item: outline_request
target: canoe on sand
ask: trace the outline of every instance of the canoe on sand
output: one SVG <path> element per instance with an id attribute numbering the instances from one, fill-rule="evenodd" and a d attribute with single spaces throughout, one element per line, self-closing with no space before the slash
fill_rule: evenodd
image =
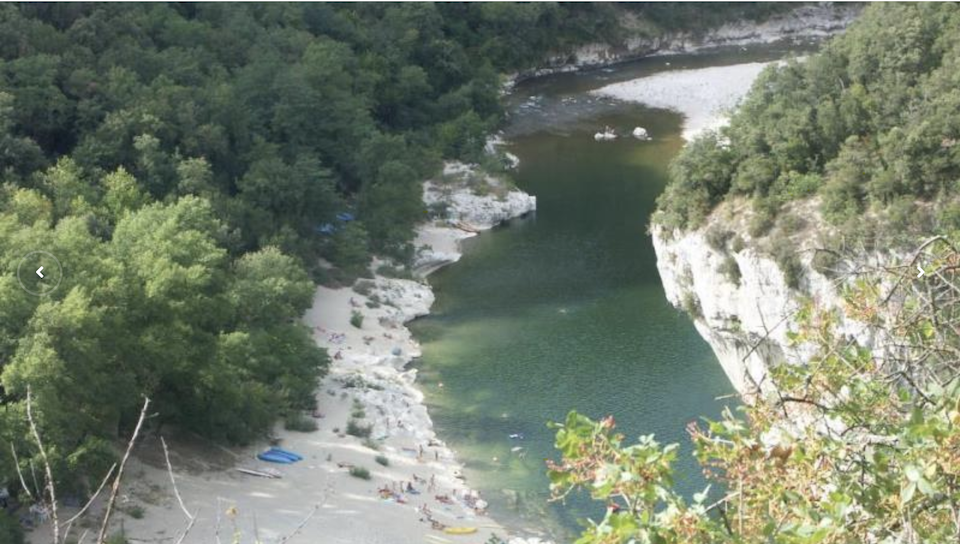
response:
<path id="1" fill-rule="evenodd" d="M 477 528 L 473 527 L 448 527 L 443 530 L 444 534 L 457 535 L 466 535 L 473 534 L 477 532 Z"/>
<path id="2" fill-rule="evenodd" d="M 294 460 L 289 457 L 280 454 L 269 450 L 268 451 L 258 454 L 257 457 L 260 461 L 271 462 L 281 464 L 291 464 L 295 462 Z"/>
<path id="3" fill-rule="evenodd" d="M 299 461 L 303 460 L 303 456 L 289 450 L 287 450 L 277 447 L 272 447 L 269 451 L 289 458 L 294 461 Z"/>

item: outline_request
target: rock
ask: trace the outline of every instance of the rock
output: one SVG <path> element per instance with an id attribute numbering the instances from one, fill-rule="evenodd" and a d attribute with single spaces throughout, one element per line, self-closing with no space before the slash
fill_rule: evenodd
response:
<path id="1" fill-rule="evenodd" d="M 635 127 L 632 132 L 632 136 L 640 140 L 649 140 L 650 137 L 646 129 L 642 127 Z"/>
<path id="2" fill-rule="evenodd" d="M 743 217 L 747 212 L 727 210 L 726 214 L 715 210 L 706 226 L 692 231 L 668 231 L 656 224 L 651 228 L 658 269 L 666 295 L 671 304 L 679 308 L 693 304 L 699 307 L 699 315 L 694 317 L 694 323 L 701 336 L 709 343 L 734 387 L 744 395 L 773 392 L 768 373 L 770 366 L 782 363 L 801 364 L 815 354 L 817 347 L 809 343 L 794 343 L 787 334 L 797 328 L 796 311 L 804 300 L 809 300 L 820 309 L 839 312 L 843 307 L 838 284 L 816 271 L 812 265 L 816 235 L 808 232 L 790 241 L 796 244 L 803 272 L 800 291 L 789 286 L 777 262 L 759 248 L 760 243 L 746 235 Z M 841 316 L 837 322 L 837 333 L 852 338 L 865 347 L 874 347 L 874 333 L 866 324 Z M 706 233 L 711 227 L 731 229 L 746 241 L 743 249 L 734 253 L 729 247 L 714 249 L 708 242 Z M 721 264 L 732 257 L 741 273 L 736 283 L 720 271 Z M 874 254 L 862 258 L 861 265 L 872 266 L 891 262 L 891 255 Z M 804 212 L 812 224 L 820 224 L 814 207 L 810 206 Z M 740 221 L 724 221 L 717 216 L 740 216 Z"/>

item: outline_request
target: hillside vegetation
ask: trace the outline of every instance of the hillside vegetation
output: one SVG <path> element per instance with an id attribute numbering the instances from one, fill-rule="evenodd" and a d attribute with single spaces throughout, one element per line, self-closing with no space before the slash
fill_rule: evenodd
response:
<path id="1" fill-rule="evenodd" d="M 960 69 L 960 6 L 949 3 L 871 5 L 851 28 L 810 58 L 767 69 L 732 117 L 729 127 L 691 143 L 672 165 L 669 187 L 659 200 L 654 222 L 670 228 L 697 228 L 718 203 L 738 196 L 752 200 L 755 216 L 751 229 L 756 236 L 771 228 L 785 203 L 812 197 L 819 199 L 822 216 L 839 230 L 875 245 L 878 235 L 887 241 L 908 240 L 917 233 L 960 228 L 960 144 Z"/>

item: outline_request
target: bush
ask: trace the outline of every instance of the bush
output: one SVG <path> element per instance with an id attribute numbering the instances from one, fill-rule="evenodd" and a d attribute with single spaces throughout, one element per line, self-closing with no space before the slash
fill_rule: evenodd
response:
<path id="1" fill-rule="evenodd" d="M 0 509 L 0 542 L 12 544 L 24 544 L 25 540 L 22 528 L 15 518 L 9 515 L 4 511 Z"/>
<path id="2" fill-rule="evenodd" d="M 782 232 L 787 235 L 795 234 L 801 230 L 806 226 L 806 221 L 798 215 L 794 213 L 788 213 L 781 216 L 779 220 L 779 225 Z"/>
<path id="3" fill-rule="evenodd" d="M 380 443 L 375 440 L 371 438 L 366 438 L 362 441 L 363 446 L 374 451 L 380 451 Z"/>
<path id="4" fill-rule="evenodd" d="M 376 462 L 382 466 L 389 466 L 389 460 L 386 456 L 382 455 L 377 455 L 375 459 Z"/>
<path id="5" fill-rule="evenodd" d="M 739 253 L 741 251 L 745 248 L 745 242 L 740 235 L 735 235 L 732 239 L 730 243 L 730 250 L 735 253 Z"/>
<path id="6" fill-rule="evenodd" d="M 681 301 L 681 308 L 694 319 L 699 319 L 703 317 L 702 310 L 698 297 L 691 291 L 685 291 L 682 296 Z"/>
<path id="7" fill-rule="evenodd" d="M 717 271 L 735 285 L 740 286 L 741 271 L 735 258 L 731 255 L 727 255 L 718 267 Z"/>
<path id="8" fill-rule="evenodd" d="M 370 480 L 371 476 L 369 470 L 363 467 L 355 467 L 357 466 L 349 468 L 349 474 L 354 477 L 365 480 Z"/>
<path id="9" fill-rule="evenodd" d="M 351 414 L 351 418 L 359 420 L 365 418 L 366 416 L 365 410 L 363 405 L 359 400 L 354 399 Z"/>
<path id="10" fill-rule="evenodd" d="M 774 244 L 773 257 L 784 276 L 785 283 L 792 289 L 799 289 L 803 276 L 803 267 L 798 256 L 793 247 L 784 241 Z"/>
<path id="11" fill-rule="evenodd" d="M 134 519 L 142 519 L 145 514 L 145 510 L 142 506 L 138 505 L 133 505 L 125 510 L 128 515 Z"/>
<path id="12" fill-rule="evenodd" d="M 350 320 L 350 324 L 356 328 L 362 328 L 364 317 L 362 313 L 354 309 L 351 314 Z"/>
<path id="13" fill-rule="evenodd" d="M 371 436 L 372 430 L 372 425 L 364 425 L 359 421 L 351 418 L 347 423 L 346 434 L 360 438 L 367 438 Z"/>
<path id="14" fill-rule="evenodd" d="M 300 414 L 294 414 L 285 418 L 285 429 L 287 430 L 299 432 L 312 432 L 318 430 L 318 424 L 313 418 Z"/>
<path id="15" fill-rule="evenodd" d="M 754 212 L 749 222 L 748 231 L 751 237 L 761 237 L 768 233 L 775 223 L 777 210 L 774 204 L 767 202 L 757 200 L 754 206 Z"/>
<path id="16" fill-rule="evenodd" d="M 733 233 L 729 230 L 718 227 L 712 227 L 706 231 L 706 240 L 709 246 L 716 251 L 721 252 L 725 250 L 727 243 L 732 237 Z"/>

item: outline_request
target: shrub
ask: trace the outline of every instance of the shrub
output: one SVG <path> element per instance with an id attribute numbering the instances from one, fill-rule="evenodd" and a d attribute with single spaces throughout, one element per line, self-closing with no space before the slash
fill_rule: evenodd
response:
<path id="1" fill-rule="evenodd" d="M 385 456 L 381 454 L 376 456 L 375 461 L 382 466 L 389 466 L 389 459 Z"/>
<path id="2" fill-rule="evenodd" d="M 792 289 L 799 289 L 803 276 L 803 267 L 798 255 L 788 243 L 783 242 L 774 244 L 773 257 L 784 276 L 785 283 Z"/>
<path id="3" fill-rule="evenodd" d="M 4 511 L 0 509 L 0 542 L 12 544 L 24 544 L 25 541 L 23 531 L 16 519 L 9 515 Z"/>
<path id="4" fill-rule="evenodd" d="M 350 320 L 350 324 L 356 328 L 362 328 L 364 317 L 362 313 L 354 309 L 351 314 Z"/>
<path id="5" fill-rule="evenodd" d="M 748 231 L 751 237 L 761 237 L 768 233 L 775 223 L 776 217 L 776 206 L 769 202 L 761 201 L 755 201 L 754 212 L 749 222 Z"/>
<path id="6" fill-rule="evenodd" d="M 714 226 L 707 230 L 706 235 L 706 240 L 709 246 L 716 251 L 724 251 L 727 243 L 734 234 L 729 230 Z"/>
<path id="7" fill-rule="evenodd" d="M 349 474 L 354 477 L 365 480 L 370 480 L 371 476 L 369 470 L 363 467 L 358 467 L 354 466 L 349 469 Z"/>
<path id="8" fill-rule="evenodd" d="M 363 296 L 369 296 L 373 291 L 376 285 L 373 281 L 365 279 L 361 279 L 356 281 L 352 288 L 354 292 Z"/>
<path id="9" fill-rule="evenodd" d="M 728 280 L 735 285 L 740 286 L 741 271 L 735 258 L 731 255 L 727 255 L 718 267 L 717 271 L 723 275 Z"/>
<path id="10" fill-rule="evenodd" d="M 381 445 L 377 441 L 370 438 L 366 438 L 362 441 L 363 446 L 374 451 L 379 451 Z"/>
<path id="11" fill-rule="evenodd" d="M 133 505 L 125 510 L 127 514 L 131 517 L 135 519 L 142 519 L 145 514 L 145 510 L 142 506 L 138 505 Z"/>
<path id="12" fill-rule="evenodd" d="M 369 438 L 372 432 L 372 425 L 364 425 L 359 421 L 351 418 L 347 423 L 346 434 L 360 438 Z"/>
<path id="13" fill-rule="evenodd" d="M 702 310 L 698 297 L 691 291 L 685 291 L 682 296 L 681 301 L 681 307 L 686 312 L 694 319 L 698 319 L 703 317 Z"/>
<path id="14" fill-rule="evenodd" d="M 352 418 L 357 420 L 364 419 L 366 415 L 364 407 L 362 403 L 358 400 L 354 399 L 352 407 L 351 416 Z"/>
<path id="15" fill-rule="evenodd" d="M 285 420 L 284 424 L 286 430 L 301 432 L 310 432 L 318 430 L 318 424 L 313 418 L 300 414 L 294 414 L 288 416 Z"/>
<path id="16" fill-rule="evenodd" d="M 788 213 L 781 216 L 779 220 L 779 225 L 782 232 L 787 235 L 795 234 L 801 230 L 806 226 L 806 221 L 798 215 L 794 213 Z"/>
<path id="17" fill-rule="evenodd" d="M 745 242 L 740 235 L 735 235 L 732 239 L 730 243 L 730 250 L 735 253 L 739 253 L 741 251 L 745 248 Z"/>

